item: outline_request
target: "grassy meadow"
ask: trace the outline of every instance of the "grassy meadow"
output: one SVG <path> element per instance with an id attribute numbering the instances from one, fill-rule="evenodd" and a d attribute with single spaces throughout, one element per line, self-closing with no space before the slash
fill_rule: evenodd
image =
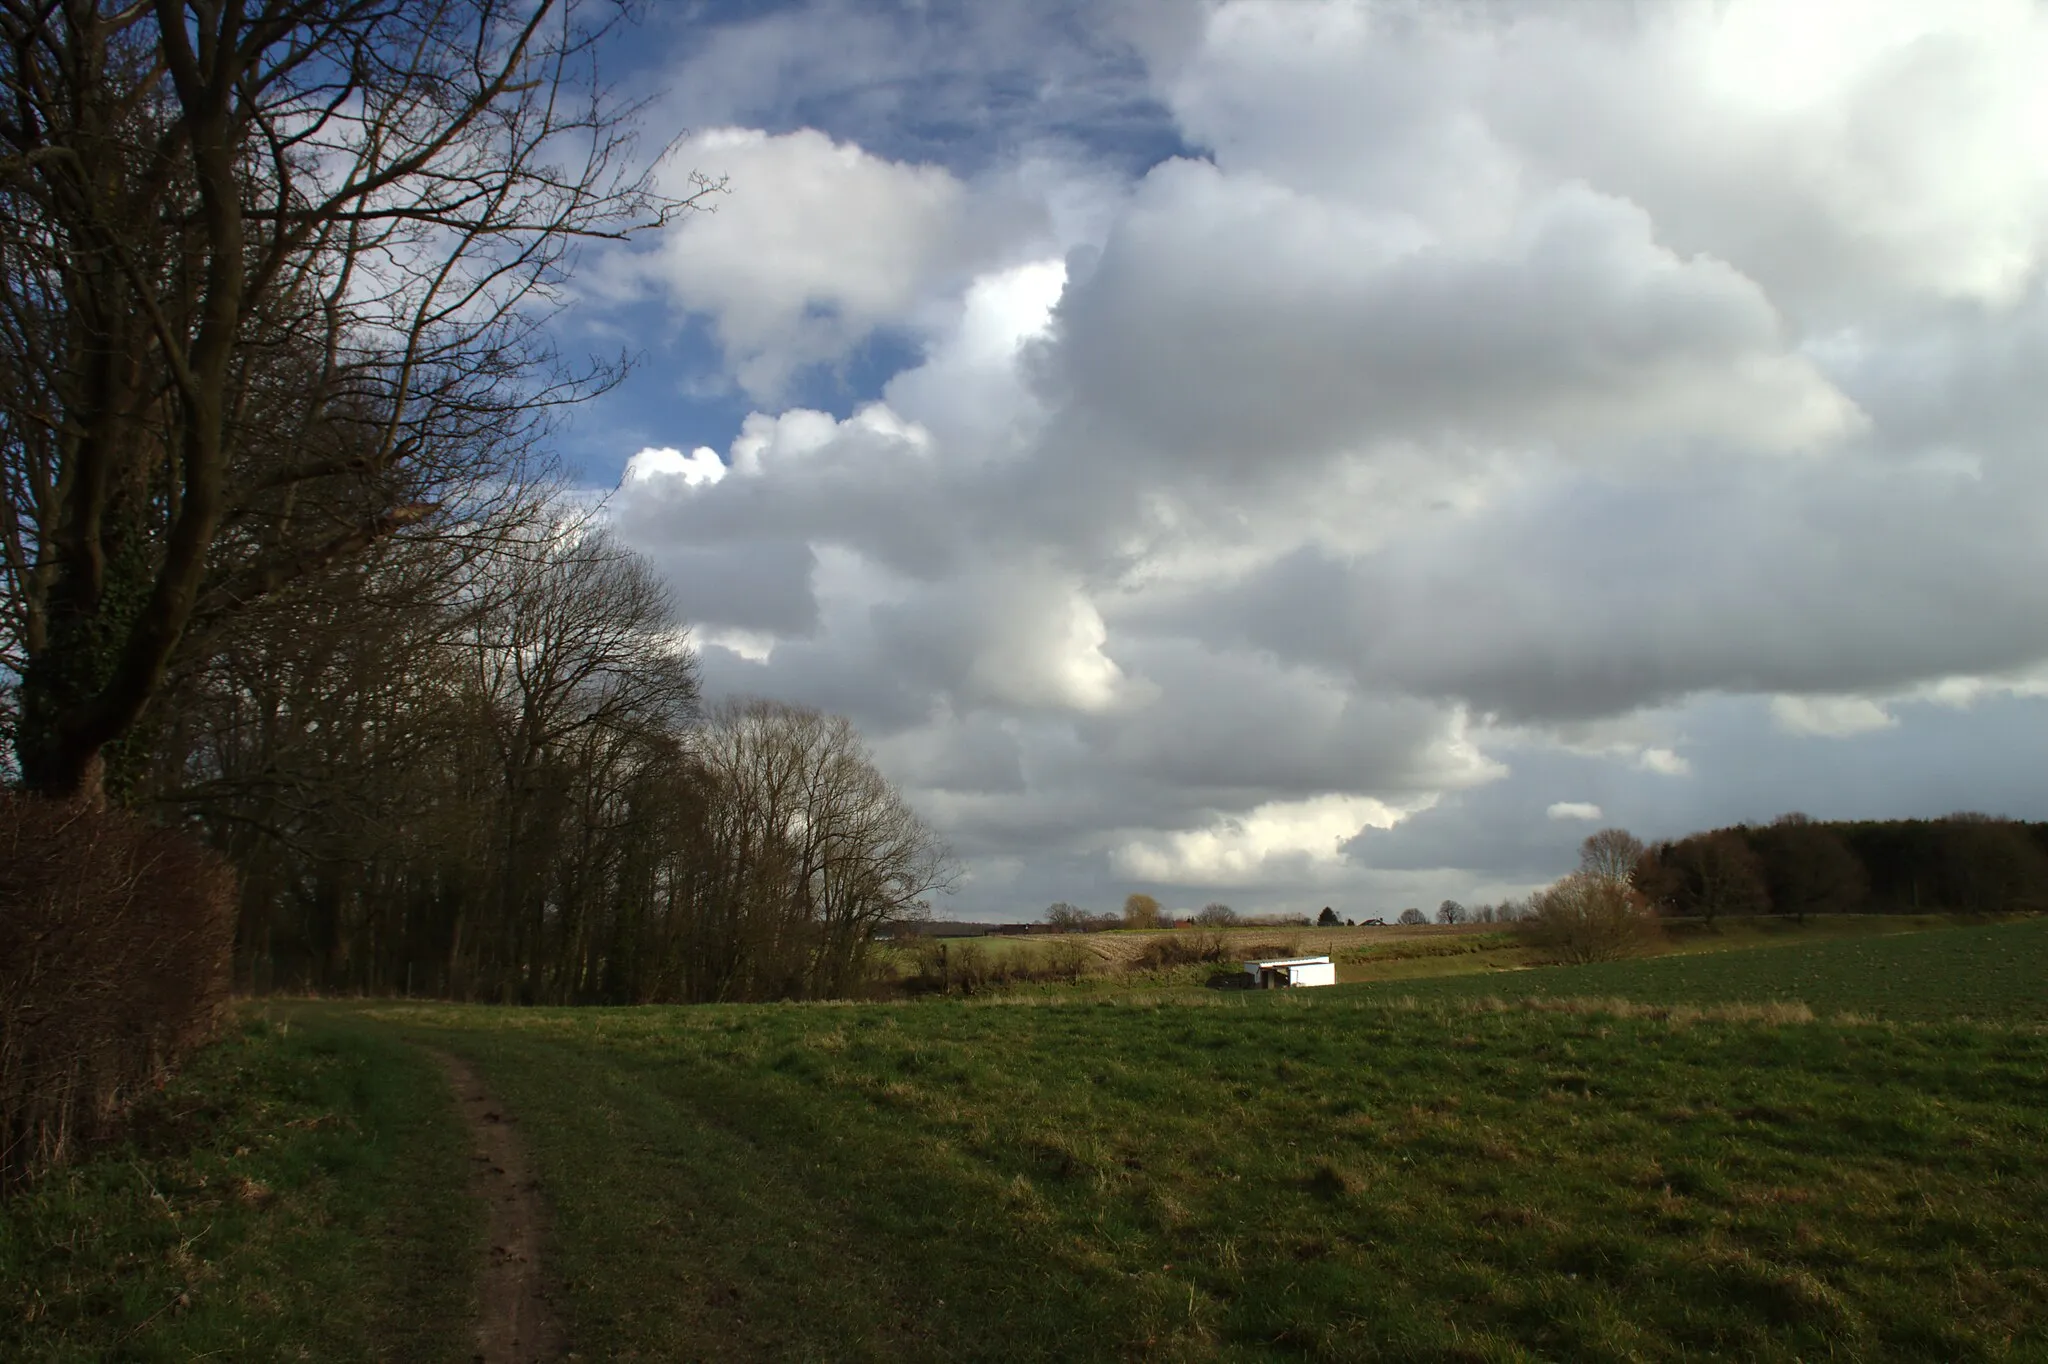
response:
<path id="1" fill-rule="evenodd" d="M 1646 1003 L 1707 1004 L 1780 1000 L 1797 1001 L 1821 1012 L 1862 1014 L 1894 1021 L 1983 1020 L 2048 1024 L 2048 961 L 2043 952 L 2045 920 L 2035 919 L 1897 934 L 1847 930 L 1817 920 L 1822 937 L 1786 935 L 1770 941 L 1768 951 L 1717 950 L 1715 941 L 1656 958 L 1519 971 L 1507 976 L 1444 975 L 1381 987 L 1381 992 L 1432 1000 L 1470 999 L 1496 993 L 1539 998 L 1610 997 Z"/>
<path id="2" fill-rule="evenodd" d="M 0 1359 L 25 1364 L 64 1361 L 454 1360 L 467 1358 L 483 1217 L 467 1189 L 469 1147 L 439 1067 L 389 1033 L 334 1011 L 287 1017 L 254 1006 L 234 1035 L 206 1051 L 143 1110 L 129 1139 L 77 1166 L 55 1172 L 0 1205 Z"/>
<path id="3" fill-rule="evenodd" d="M 1614 1003 L 1527 1005 L 1383 987 L 1161 1001 L 1010 1002 L 570 1012 L 383 1007 L 374 1016 L 470 1056 L 527 1126 L 553 1203 L 571 1337 L 590 1358 L 1258 1359 L 2028 1358 L 2048 1350 L 2048 1178 L 2037 1159 L 2048 1128 L 2048 1001 L 2039 989 L 1985 994 L 1983 964 L 2005 959 L 2048 979 L 2048 921 L 1617 965 L 1588 983 L 1616 997 L 1628 971 L 1715 970 L 1690 1010 Z M 1835 981 L 1824 1013 L 1788 1001 L 1781 980 Z M 1894 971 L 1919 981 L 1912 1008 L 1899 1010 Z M 1766 972 L 1753 992 L 1740 989 L 1741 966 Z M 1968 1010 L 1975 1023 L 1913 1021 Z"/>
<path id="4" fill-rule="evenodd" d="M 2048 919 L 1905 934 L 1762 935 L 1785 945 L 1576 968 L 1504 969 L 1294 993 L 1141 988 L 873 1004 L 549 1011 L 378 1003 L 279 1005 L 190 1079 L 214 1106 L 183 1121 L 226 1124 L 194 1154 L 135 1157 L 181 1211 L 173 1223 L 113 1160 L 74 1173 L 86 1193 L 35 1195 L 31 1220 L 7 1231 L 8 1358 L 291 1357 L 211 1342 L 291 1340 L 317 1302 L 346 1302 L 341 1331 L 307 1358 L 459 1359 L 460 1273 L 479 1249 L 451 1191 L 460 1138 L 411 1041 L 467 1057 L 519 1122 L 552 1214 L 548 1268 L 575 1355 L 588 1360 L 1238 1360 L 2037 1359 L 2048 1351 Z M 96 1208 L 102 1241 L 82 1255 L 64 1247 L 66 1216 Z M 227 1182 L 244 1173 L 278 1191 L 273 1201 L 242 1202 Z M 190 1307 L 158 1310 L 187 1281 Z"/>

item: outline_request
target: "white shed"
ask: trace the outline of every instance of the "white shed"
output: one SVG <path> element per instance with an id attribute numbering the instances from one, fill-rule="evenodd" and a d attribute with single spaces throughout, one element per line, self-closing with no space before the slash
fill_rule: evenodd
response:
<path id="1" fill-rule="evenodd" d="M 1336 981 L 1334 964 L 1329 955 L 1244 962 L 1244 968 L 1256 988 L 1283 988 L 1334 985 Z"/>

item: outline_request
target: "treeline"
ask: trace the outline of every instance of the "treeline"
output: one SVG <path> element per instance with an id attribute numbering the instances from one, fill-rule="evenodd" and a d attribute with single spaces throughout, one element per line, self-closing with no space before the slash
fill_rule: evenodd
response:
<path id="1" fill-rule="evenodd" d="M 1056 902 L 1048 907 L 1041 918 L 1047 930 L 1058 933 L 1088 933 L 1123 929 L 1148 930 L 1189 926 L 1213 929 L 1232 927 L 1307 927 L 1316 921 L 1304 914 L 1271 913 L 1265 914 L 1242 914 L 1222 902 L 1211 902 L 1190 917 L 1176 920 L 1155 896 L 1140 892 L 1126 896 L 1122 913 L 1092 912 L 1068 902 Z M 1341 922 L 1330 908 L 1323 911 L 1325 926 Z"/>
<path id="2" fill-rule="evenodd" d="M 195 833 L 225 853 L 238 874 L 234 977 L 242 990 L 342 991 L 546 1003 L 746 1000 L 843 996 L 864 988 L 876 931 L 916 913 L 948 877 L 944 849 L 877 771 L 847 720 L 767 701 L 736 701 L 702 711 L 693 657 L 663 588 L 645 563 L 612 540 L 595 517 L 539 495 L 455 536 L 422 532 L 385 540 L 345 569 L 308 578 L 241 616 L 236 631 L 189 655 L 145 725 L 124 743 L 107 781 L 123 805 Z"/>
<path id="3" fill-rule="evenodd" d="M 523 1002 L 708 1001 L 844 995 L 861 987 L 875 930 L 913 912 L 946 877 L 943 849 L 877 772 L 848 721 L 769 702 L 731 703 L 700 716 L 694 663 L 658 580 L 591 520 L 540 516 L 452 546 L 436 537 L 405 538 L 248 616 L 232 641 L 198 659 L 165 702 L 144 766 L 127 776 L 130 800 L 186 818 L 228 853 L 242 878 L 236 973 L 243 988 L 409 993 Z"/>
<path id="4" fill-rule="evenodd" d="M 1721 828 L 1649 846 L 1634 869 L 1633 884 L 1663 913 L 1712 919 L 1725 914 L 1784 914 L 1957 912 L 1988 913 L 2048 909 L 2048 826 L 1965 812 L 1934 820 L 1823 822 L 1798 814 L 1786 814 L 1766 825 Z"/>

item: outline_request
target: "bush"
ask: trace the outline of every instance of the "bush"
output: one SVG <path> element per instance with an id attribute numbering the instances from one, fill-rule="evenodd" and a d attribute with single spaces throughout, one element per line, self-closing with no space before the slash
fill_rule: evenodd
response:
<path id="1" fill-rule="evenodd" d="M 162 1082 L 182 1056 L 214 1035 L 229 1004 L 235 904 L 233 875 L 218 857 L 182 835 L 150 826 L 124 813 L 0 792 L 0 1183 L 13 1184 L 68 1159 L 80 1144 L 109 1136 L 135 1097 Z"/>
<path id="2" fill-rule="evenodd" d="M 986 948 L 980 943 L 970 940 L 960 940 L 946 946 L 949 959 L 947 975 L 951 988 L 969 995 L 998 982 L 998 970 Z"/>
<path id="3" fill-rule="evenodd" d="M 1049 945 L 1038 966 L 1042 979 L 1071 981 L 1077 979 L 1086 972 L 1094 957 L 1082 944 L 1070 942 L 1056 942 Z"/>
<path id="4" fill-rule="evenodd" d="M 1225 940 L 1220 933 L 1169 934 L 1152 940 L 1129 963 L 1130 970 L 1153 970 L 1198 963 L 1223 961 L 1227 956 Z"/>
<path id="5" fill-rule="evenodd" d="M 1529 914 L 1520 921 L 1520 930 L 1527 941 L 1562 961 L 1575 963 L 1614 959 L 1634 954 L 1656 933 L 1656 925 L 1646 900 L 1622 879 L 1582 871 L 1568 876 L 1531 898 Z"/>

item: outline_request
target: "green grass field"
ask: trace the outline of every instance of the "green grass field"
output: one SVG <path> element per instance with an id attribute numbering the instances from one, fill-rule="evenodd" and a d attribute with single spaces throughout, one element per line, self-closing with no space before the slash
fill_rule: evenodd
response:
<path id="1" fill-rule="evenodd" d="M 207 1051 L 143 1112 L 133 1138 L 71 1169 L 55 1172 L 0 1208 L 0 1359 L 11 1361 L 350 1361 L 467 1359 L 483 1219 L 466 1186 L 469 1148 L 440 1071 L 416 1050 L 341 1013 L 272 1022 L 273 1010 L 252 1007 L 234 1036 Z"/>
<path id="2" fill-rule="evenodd" d="M 1795 939 L 1761 950 L 1689 952 L 1648 959 L 1408 981 L 1380 986 L 1377 993 L 1440 1000 L 1496 995 L 1513 998 L 1574 996 L 1615 997 L 1645 1002 L 1707 1004 L 1740 1001 L 1795 1000 L 1823 1013 L 1862 1013 L 1893 1020 L 1977 1019 L 2048 1023 L 2048 920 L 2033 920 L 1878 936 L 1844 936 L 1818 941 Z"/>
<path id="3" fill-rule="evenodd" d="M 473 1226 L 448 1204 L 449 1114 L 406 1039 L 470 1058 L 521 1125 L 553 1215 L 550 1263 L 570 1340 L 581 1359 L 2024 1360 L 2048 1355 L 2048 919 L 1637 961 L 1290 992 L 1035 996 L 1028 1000 L 570 1011 L 385 1004 L 292 1006 L 290 1033 L 258 1026 L 192 1078 L 233 1131 L 275 1137 L 274 1201 L 243 1214 L 219 1182 L 242 1168 L 222 1135 L 197 1156 L 139 1158 L 144 1171 L 178 1168 L 190 1210 L 168 1231 L 140 1184 L 106 1161 L 77 1174 L 93 1197 L 39 1196 L 5 1242 L 9 1291 L 44 1315 L 0 1327 L 5 1358 L 290 1358 L 232 1341 L 290 1341 L 317 1301 L 349 1301 L 341 1340 L 311 1358 L 461 1359 L 459 1273 L 417 1273 L 432 1254 L 464 1267 Z M 86 1257 L 61 1247 L 80 1208 L 101 1228 Z M 200 1286 L 184 1316 L 144 1316 L 187 1279 Z M 302 1142 L 323 1134 L 341 1143 L 326 1172 Z M 404 1129 L 440 1156 L 405 1156 L 388 1135 Z M 181 1253 L 178 1231 L 233 1217 Z M 448 1225 L 410 1206 L 439 1195 Z"/>

